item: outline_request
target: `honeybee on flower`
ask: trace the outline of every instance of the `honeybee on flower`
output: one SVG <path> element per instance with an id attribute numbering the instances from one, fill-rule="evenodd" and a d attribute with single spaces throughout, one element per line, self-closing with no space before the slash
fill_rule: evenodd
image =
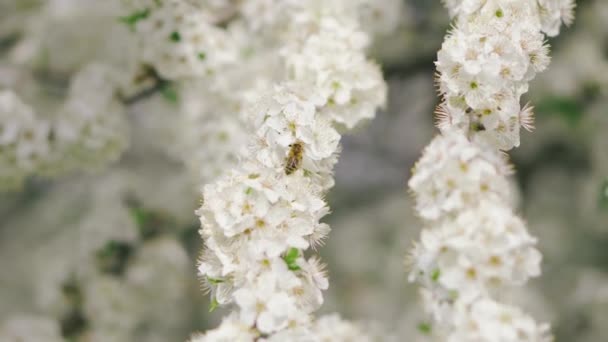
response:
<path id="1" fill-rule="evenodd" d="M 290 149 L 287 157 L 286 158 L 286 164 L 284 169 L 286 175 L 290 175 L 301 167 L 303 158 L 303 153 L 304 147 L 302 142 L 298 141 L 289 145 Z"/>

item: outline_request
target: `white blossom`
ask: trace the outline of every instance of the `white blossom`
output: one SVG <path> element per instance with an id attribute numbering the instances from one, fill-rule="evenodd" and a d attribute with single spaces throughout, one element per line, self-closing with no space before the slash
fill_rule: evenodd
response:
<path id="1" fill-rule="evenodd" d="M 448 335 L 446 341 L 451 342 L 469 341 L 474 342 L 522 342 L 526 341 L 533 342 L 548 342 L 552 341 L 547 324 L 539 324 L 518 308 L 503 304 L 487 299 L 481 299 L 469 305 L 458 306 L 454 314 L 453 329 Z"/>
<path id="2" fill-rule="evenodd" d="M 420 242 L 414 250 L 411 259 L 414 263 L 409 279 L 417 279 L 428 286 L 444 293 L 449 298 L 456 296 L 462 299 L 479 296 L 479 294 L 492 295 L 508 286 L 523 285 L 529 278 L 540 275 L 541 254 L 534 247 L 536 239 L 530 236 L 523 222 L 506 208 L 486 200 L 479 203 L 478 207 L 463 211 L 454 218 L 447 218 L 430 229 L 423 230 Z"/>
<path id="3" fill-rule="evenodd" d="M 538 4 L 540 8 L 540 12 L 542 28 L 545 33 L 550 36 L 557 36 L 560 31 L 561 24 L 570 25 L 574 20 L 574 11 L 576 4 L 574 0 L 538 0 Z"/>
<path id="4" fill-rule="evenodd" d="M 221 324 L 215 329 L 209 330 L 204 334 L 198 334 L 192 337 L 191 342 L 248 342 L 255 341 L 259 335 L 255 330 L 243 323 L 238 321 L 234 315 L 231 315 L 224 318 Z"/>
<path id="5" fill-rule="evenodd" d="M 511 190 L 507 178 L 509 168 L 500 150 L 509 150 L 520 145 L 520 126 L 532 131 L 533 126 L 532 107 L 519 105 L 521 96 L 528 91 L 528 83 L 549 64 L 548 48 L 544 42 L 543 30 L 548 35 L 557 34 L 560 21 L 571 22 L 572 3 L 567 1 L 507 0 L 444 0 L 445 4 L 455 19 L 455 26 L 447 36 L 437 59 L 437 82 L 443 102 L 436 110 L 437 124 L 442 134 L 433 140 L 412 172 L 409 186 L 416 199 L 416 211 L 425 220 L 420 243 L 416 244 L 407 262 L 411 270 L 410 280 L 420 282 L 425 304 L 446 341 L 550 341 L 549 325 L 537 323 L 518 309 L 498 303 L 494 299 L 510 287 L 524 285 L 527 280 L 540 274 L 541 254 L 535 249 L 536 239 L 528 233 L 522 220 L 513 214 Z"/>
<path id="6" fill-rule="evenodd" d="M 233 316 L 242 325 L 271 338 L 310 341 L 309 328 L 313 320 L 312 315 L 323 302 L 322 291 L 329 287 L 324 268 L 316 257 L 305 259 L 304 250 L 320 245 L 330 228 L 320 221 L 329 211 L 323 198 L 324 194 L 333 184 L 333 170 L 339 150 L 340 135 L 334 125 L 352 128 L 363 120 L 373 117 L 377 108 L 385 102 L 386 88 L 378 68 L 366 60 L 363 52 L 368 40 L 366 34 L 358 29 L 357 7 L 346 3 L 253 1 L 242 7 L 246 26 L 256 31 L 266 27 L 282 27 L 281 34 L 264 36 L 267 42 L 278 42 L 275 51 L 280 51 L 282 72 L 275 79 L 273 87 L 266 87 L 255 101 L 247 98 L 243 117 L 249 130 L 247 148 L 241 152 L 239 163 L 213 182 L 203 187 L 203 205 L 196 211 L 201 220 L 200 233 L 206 244 L 198 266 L 204 285 L 212 296 L 212 304 L 233 304 L 237 309 Z M 216 334 L 237 339 L 251 337 L 242 331 L 239 324 L 228 323 L 223 327 L 200 337 L 201 342 Z M 255 8 L 268 8 L 278 16 L 248 17 Z"/>
<path id="7" fill-rule="evenodd" d="M 409 186 L 416 199 L 416 209 L 421 217 L 432 220 L 437 219 L 449 213 L 456 212 L 476 205 L 481 202 L 488 201 L 500 201 L 507 202 L 510 197 L 510 188 L 506 177 L 509 173 L 510 169 L 504 156 L 491 148 L 469 141 L 463 134 L 455 133 L 439 135 L 426 147 L 422 157 L 416 164 L 409 182 Z"/>
<path id="8" fill-rule="evenodd" d="M 154 67 L 160 76 L 169 79 L 177 79 L 208 75 L 217 72 L 222 66 L 235 60 L 237 52 L 232 50 L 233 44 L 228 43 L 231 38 L 226 31 L 213 25 L 213 20 L 211 16 L 189 2 L 176 0 L 168 0 L 161 2 L 160 6 L 146 7 L 143 18 L 135 23 L 135 29 L 141 43 L 141 61 Z"/>
<path id="9" fill-rule="evenodd" d="M 26 104 L 13 92 L 9 90 L 0 90 L 0 97 L 0 170 L 0 186 L 10 188 L 19 187 L 27 175 L 35 172 L 48 155 L 50 148 L 48 139 L 51 131 L 49 122 L 39 119 L 32 108 Z"/>
<path id="10" fill-rule="evenodd" d="M 467 16 L 457 20 L 458 24 L 447 37 L 438 56 L 437 66 L 439 87 L 445 101 L 438 110 L 438 125 L 443 130 L 454 128 L 469 132 L 477 138 L 504 150 L 519 146 L 519 132 L 521 126 L 531 131 L 533 127 L 532 108 L 520 106 L 520 98 L 528 89 L 528 82 L 533 79 L 536 73 L 544 70 L 549 63 L 548 50 L 542 34 L 538 10 L 533 1 L 494 0 L 483 4 L 479 2 L 474 6 L 475 10 Z M 460 4 L 465 7 L 466 1 Z"/>
<path id="11" fill-rule="evenodd" d="M 58 115 L 53 127 L 54 131 L 53 143 L 57 161 L 53 161 L 51 168 L 63 168 L 77 167 L 92 168 L 98 165 L 115 161 L 128 146 L 129 141 L 124 106 L 116 97 L 117 78 L 114 70 L 107 66 L 100 64 L 90 64 L 77 73 L 71 82 L 68 97 Z"/>

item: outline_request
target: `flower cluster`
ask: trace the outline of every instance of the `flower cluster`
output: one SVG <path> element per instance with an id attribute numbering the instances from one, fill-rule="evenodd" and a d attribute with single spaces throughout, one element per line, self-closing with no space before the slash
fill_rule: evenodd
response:
<path id="1" fill-rule="evenodd" d="M 128 145 L 128 135 L 124 110 L 124 106 L 115 97 L 116 85 L 111 68 L 100 64 L 89 64 L 75 75 L 71 83 L 68 96 L 62 106 L 53 117 L 41 116 L 32 108 L 26 104 L 12 91 L 4 90 L 0 91 L 0 116 L 3 129 L 0 138 L 0 161 L 3 170 L 0 176 L 0 183 L 4 188 L 19 187 L 26 177 L 32 175 L 45 175 L 75 169 L 90 168 L 116 160 L 120 154 Z"/>
<path id="2" fill-rule="evenodd" d="M 46 122 L 39 120 L 31 107 L 26 104 L 12 91 L 4 90 L 0 92 L 0 119 L 2 123 L 0 134 L 0 162 L 2 166 L 0 173 L 0 186 L 9 187 L 22 183 L 25 176 L 34 172 L 42 159 L 46 157 L 50 148 L 48 140 L 50 125 Z"/>
<path id="3" fill-rule="evenodd" d="M 505 157 L 495 152 L 492 147 L 476 144 L 470 141 L 463 135 L 456 132 L 452 132 L 437 136 L 426 148 L 422 156 L 412 171 L 412 176 L 409 182 L 410 189 L 416 196 L 416 210 L 421 217 L 428 220 L 435 220 L 446 215 L 458 212 L 489 199 L 493 201 L 508 201 L 510 196 L 510 187 L 506 176 L 512 172 Z"/>
<path id="4" fill-rule="evenodd" d="M 346 341 L 369 342 L 373 341 L 372 337 L 365 333 L 363 329 L 357 325 L 351 323 L 342 319 L 338 315 L 334 314 L 321 317 L 314 322 L 311 326 L 305 329 L 301 327 L 296 327 L 285 330 L 271 336 L 265 337 L 261 337 L 259 333 L 250 327 L 242 323 L 233 315 L 226 317 L 219 328 L 193 337 L 191 342 L 223 341 L 237 341 L 242 342 L 253 341 L 270 342 L 293 341 Z"/>
<path id="5" fill-rule="evenodd" d="M 95 180 L 82 182 L 75 188 L 86 188 L 86 193 L 75 197 L 83 204 L 82 216 L 74 216 L 67 228 L 40 250 L 36 256 L 46 260 L 35 268 L 36 279 L 33 294 L 36 313 L 45 316 L 51 326 L 56 326 L 62 340 L 87 341 L 127 341 L 138 340 L 155 341 L 170 340 L 176 330 L 183 327 L 188 313 L 182 309 L 188 300 L 187 289 L 191 264 L 185 249 L 171 233 L 170 229 L 176 229 L 171 216 L 160 211 L 150 209 L 137 201 L 125 197 L 125 192 L 132 190 L 134 176 L 120 170 Z M 74 189 L 73 185 L 56 189 L 59 194 Z M 25 341 L 47 341 L 45 338 L 24 338 Z M 153 325 L 154 329 L 141 329 L 141 325 Z M 57 201 L 57 195 L 44 199 L 48 201 Z M 169 315 L 168 308 L 174 308 Z"/>
<path id="6" fill-rule="evenodd" d="M 353 51 L 361 51 L 368 42 L 367 34 L 358 28 L 358 20 L 366 21 L 370 30 L 386 32 L 394 28 L 403 11 L 398 1 L 390 0 L 373 3 L 367 0 L 352 2 L 338 1 L 329 5 L 319 1 L 309 2 L 254 0 L 244 2 L 228 1 L 123 1 L 124 9 L 128 14 L 123 19 L 132 27 L 139 45 L 138 63 L 154 70 L 155 74 L 162 79 L 177 82 L 179 108 L 174 132 L 175 145 L 167 151 L 188 166 L 197 181 L 204 183 L 214 180 L 224 169 L 234 167 L 247 130 L 248 117 L 245 109 L 252 106 L 252 100 L 269 91 L 270 85 L 287 77 L 298 85 L 290 90 L 302 94 L 311 92 L 305 97 L 323 108 L 328 118 L 350 128 L 363 118 L 370 119 L 376 104 L 382 102 L 386 92 L 378 67 Z M 289 13 L 301 13 L 295 17 Z"/>
<path id="7" fill-rule="evenodd" d="M 467 1 L 455 2 L 450 7 L 453 13 L 460 14 L 456 20 L 457 25 L 447 37 L 438 56 L 437 66 L 438 74 L 437 81 L 444 100 L 438 111 L 439 127 L 443 130 L 456 128 L 466 131 L 477 140 L 482 140 L 504 150 L 519 146 L 519 132 L 521 127 L 531 130 L 534 126 L 531 108 L 527 106 L 520 107 L 520 98 L 528 89 L 528 82 L 539 72 L 543 71 L 549 63 L 548 48 L 544 41 L 541 20 L 541 9 L 536 1 L 505 1 Z"/>
<path id="8" fill-rule="evenodd" d="M 544 43 L 544 34 L 558 33 L 544 25 L 548 15 L 553 17 L 555 8 L 561 8 L 560 21 L 572 21 L 564 1 L 463 0 L 446 2 L 451 14 L 456 16 L 456 25 L 446 39 L 438 56 L 437 66 L 438 72 L 437 81 L 443 100 L 436 113 L 441 134 L 428 146 L 413 170 L 409 185 L 416 200 L 416 210 L 425 221 L 426 228 L 410 256 L 410 280 L 419 282 L 424 286 L 423 294 L 428 308 L 438 325 L 437 333 L 449 341 L 544 341 L 549 339 L 548 326 L 537 323 L 518 309 L 500 303 L 495 300 L 504 290 L 524 284 L 528 279 L 540 275 L 541 254 L 535 249 L 536 239 L 527 232 L 524 222 L 513 213 L 508 177 L 510 169 L 501 150 L 508 150 L 519 145 L 519 127 L 532 129 L 533 120 L 531 106 L 520 107 L 520 98 L 528 89 L 528 82 L 549 65 L 548 48 Z"/>
<path id="9" fill-rule="evenodd" d="M 140 57 L 142 63 L 152 66 L 161 77 L 168 79 L 199 77 L 215 73 L 224 65 L 232 63 L 236 58 L 237 51 L 233 51 L 234 44 L 230 43 L 231 37 L 227 32 L 213 24 L 214 17 L 212 13 L 200 8 L 195 2 L 176 0 L 149 2 L 132 7 L 133 11 L 129 18 L 133 23 L 136 34 L 140 42 Z"/>
<path id="10" fill-rule="evenodd" d="M 481 294 L 485 296 L 493 294 L 507 286 L 522 285 L 530 278 L 540 274 L 540 254 L 534 247 L 537 240 L 529 235 L 522 220 L 517 217 L 507 208 L 494 204 L 491 199 L 486 198 L 479 204 L 459 213 L 456 217 L 444 220 L 432 229 L 422 231 L 420 244 L 414 249 L 412 256 L 417 262 L 411 276 L 412 280 L 418 279 L 436 292 L 444 292 L 447 301 L 454 295 L 467 302 Z"/>
<path id="11" fill-rule="evenodd" d="M 369 42 L 366 34 L 358 28 L 358 23 L 355 18 L 338 16 L 324 16 L 312 27 L 306 25 L 307 18 L 295 18 L 303 21 L 294 33 L 295 38 L 290 41 L 283 51 L 287 64 L 288 71 L 296 82 L 309 85 L 313 94 L 313 98 L 318 98 L 322 105 L 323 115 L 351 130 L 358 123 L 365 119 L 370 119 L 375 107 L 382 103 L 386 95 L 386 90 L 378 67 L 369 61 L 360 52 Z"/>
<path id="12" fill-rule="evenodd" d="M 70 167 L 74 165 L 81 168 L 92 168 L 100 164 L 115 161 L 128 146 L 128 127 L 124 105 L 117 99 L 116 90 L 119 78 L 114 74 L 114 70 L 103 64 L 89 64 L 73 77 L 66 102 L 60 110 L 54 124 L 54 131 L 53 142 L 56 146 L 53 152 L 57 154 L 57 159 L 63 160 L 57 167 Z"/>
<path id="13" fill-rule="evenodd" d="M 551 342 L 552 339 L 549 334 L 549 327 L 546 323 L 538 325 L 532 318 L 517 308 L 512 306 L 501 304 L 490 299 L 484 298 L 467 307 L 461 307 L 457 309 L 458 313 L 455 315 L 454 330 L 446 341 L 449 342 L 472 341 L 510 341 L 533 342 Z"/>
<path id="14" fill-rule="evenodd" d="M 233 303 L 238 309 L 218 328 L 194 339 L 200 341 L 242 340 L 251 341 L 258 337 L 274 340 L 307 340 L 305 336 L 317 336 L 314 330 L 322 331 L 322 320 L 313 323 L 311 315 L 323 302 L 322 292 L 328 285 L 323 266 L 315 256 L 307 257 L 305 251 L 320 245 L 329 231 L 329 226 L 319 221 L 330 211 L 322 196 L 333 184 L 332 170 L 338 158 L 340 135 L 335 126 L 353 127 L 364 119 L 373 117 L 377 108 L 385 102 L 386 90 L 379 69 L 366 60 L 364 54 L 366 35 L 357 29 L 357 18 L 350 16 L 357 11 L 337 11 L 334 4 L 312 1 L 300 3 L 283 3 L 288 26 L 279 43 L 284 69 L 281 82 L 267 90 L 256 102 L 244 110 L 250 133 L 247 147 L 240 156 L 240 163 L 214 182 L 203 187 L 203 204 L 197 212 L 201 219 L 201 234 L 206 243 L 198 270 L 212 296 L 212 306 Z M 255 25 L 279 25 L 275 20 Z M 344 339 L 348 336 L 348 329 L 344 328 Z"/>

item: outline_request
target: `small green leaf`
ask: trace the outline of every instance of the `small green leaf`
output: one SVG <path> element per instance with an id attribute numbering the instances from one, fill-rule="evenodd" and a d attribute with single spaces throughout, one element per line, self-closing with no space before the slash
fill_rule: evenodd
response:
<path id="1" fill-rule="evenodd" d="M 111 240 L 96 253 L 97 263 L 101 272 L 118 276 L 122 275 L 126 267 L 129 258 L 133 252 L 133 246 L 127 242 Z"/>
<path id="2" fill-rule="evenodd" d="M 248 196 L 249 195 L 252 194 L 254 190 L 252 189 L 254 188 L 248 187 L 245 192 Z"/>
<path id="3" fill-rule="evenodd" d="M 199 60 L 201 60 L 201 61 L 206 59 L 206 54 L 204 52 L 200 52 L 198 55 Z"/>
<path id="4" fill-rule="evenodd" d="M 171 41 L 176 42 L 180 42 L 181 40 L 181 36 L 179 32 L 175 31 L 171 33 L 170 37 L 169 37 Z"/>
<path id="5" fill-rule="evenodd" d="M 289 270 L 294 271 L 300 270 L 300 268 L 297 264 L 296 262 L 299 256 L 299 250 L 296 248 L 291 248 L 283 258 L 287 265 Z"/>
<path id="6" fill-rule="evenodd" d="M 285 256 L 284 258 L 287 263 L 291 263 L 295 262 L 295 261 L 299 255 L 299 250 L 295 248 L 291 248 Z"/>
<path id="7" fill-rule="evenodd" d="M 431 274 L 431 277 L 432 281 L 437 282 L 440 276 L 440 272 L 441 273 L 439 269 L 435 269 Z"/>
<path id="8" fill-rule="evenodd" d="M 214 298 L 213 298 L 209 306 L 209 311 L 210 313 L 214 311 L 219 307 L 219 305 L 218 301 Z"/>
<path id="9" fill-rule="evenodd" d="M 208 282 L 214 285 L 215 285 L 225 282 L 223 281 L 225 280 L 216 278 L 208 277 L 207 278 Z"/>
<path id="10" fill-rule="evenodd" d="M 146 19 L 149 15 L 150 11 L 147 9 L 135 12 L 130 15 L 123 17 L 119 17 L 119 21 L 129 26 L 131 30 L 135 30 L 135 25 L 141 20 Z"/>
<path id="11" fill-rule="evenodd" d="M 297 271 L 301 269 L 298 265 L 294 263 L 295 264 L 288 264 L 288 269 L 292 271 Z"/>
<path id="12" fill-rule="evenodd" d="M 423 322 L 418 325 L 418 330 L 422 333 L 427 335 L 431 333 L 432 327 L 429 323 Z"/>
<path id="13" fill-rule="evenodd" d="M 168 101 L 172 103 L 177 103 L 179 98 L 178 95 L 177 91 L 173 85 L 169 82 L 164 82 L 161 86 L 160 91 L 164 98 Z"/>
<path id="14" fill-rule="evenodd" d="M 141 239 L 147 240 L 156 237 L 164 231 L 171 229 L 174 223 L 171 217 L 167 213 L 147 209 L 138 204 L 133 203 L 129 209 L 131 215 L 140 233 Z"/>
<path id="15" fill-rule="evenodd" d="M 137 207 L 135 207 L 130 210 L 133 219 L 138 227 L 144 226 L 148 220 L 147 219 L 147 212 L 141 208 Z"/>

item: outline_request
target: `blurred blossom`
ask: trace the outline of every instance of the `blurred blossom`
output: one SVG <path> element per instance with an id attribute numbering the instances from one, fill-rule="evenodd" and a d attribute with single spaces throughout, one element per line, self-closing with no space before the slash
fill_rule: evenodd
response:
<path id="1" fill-rule="evenodd" d="M 535 21 L 521 19 L 534 8 L 525 6 L 514 16 L 507 10 L 525 3 L 511 0 L 404 0 L 307 1 L 281 0 L 0 0 L 0 341 L 5 342 L 258 341 L 468 341 L 511 340 L 518 328 L 533 341 L 546 341 L 548 322 L 557 341 L 603 342 L 608 334 L 608 139 L 608 0 L 579 0 L 572 23 L 573 0 L 529 0 L 542 9 Z M 404 271 L 404 255 L 419 239 L 412 276 L 434 291 L 420 291 Z M 285 164 L 296 142 L 303 143 L 302 159 L 287 176 Z M 491 292 L 492 297 L 446 306 L 456 289 L 463 298 Z M 440 131 L 433 127 L 438 90 L 448 95 L 439 110 Z M 485 126 L 467 137 L 453 133 L 450 125 L 462 130 Z M 501 268 L 483 262 L 495 257 L 500 249 Z M 262 230 L 265 224 L 285 227 L 284 232 Z M 487 9 L 477 19 L 462 19 L 483 7 Z M 416 199 L 404 195 L 409 177 Z M 520 144 L 507 158 L 497 151 Z M 450 316 L 450 339 L 440 321 Z M 540 273 L 525 288 L 513 287 Z M 435 63 L 442 74 L 433 85 Z M 437 231 L 422 232 L 431 220 Z M 455 25 L 445 43 L 441 41 L 451 24 Z M 475 279 L 465 277 L 474 265 Z"/>

